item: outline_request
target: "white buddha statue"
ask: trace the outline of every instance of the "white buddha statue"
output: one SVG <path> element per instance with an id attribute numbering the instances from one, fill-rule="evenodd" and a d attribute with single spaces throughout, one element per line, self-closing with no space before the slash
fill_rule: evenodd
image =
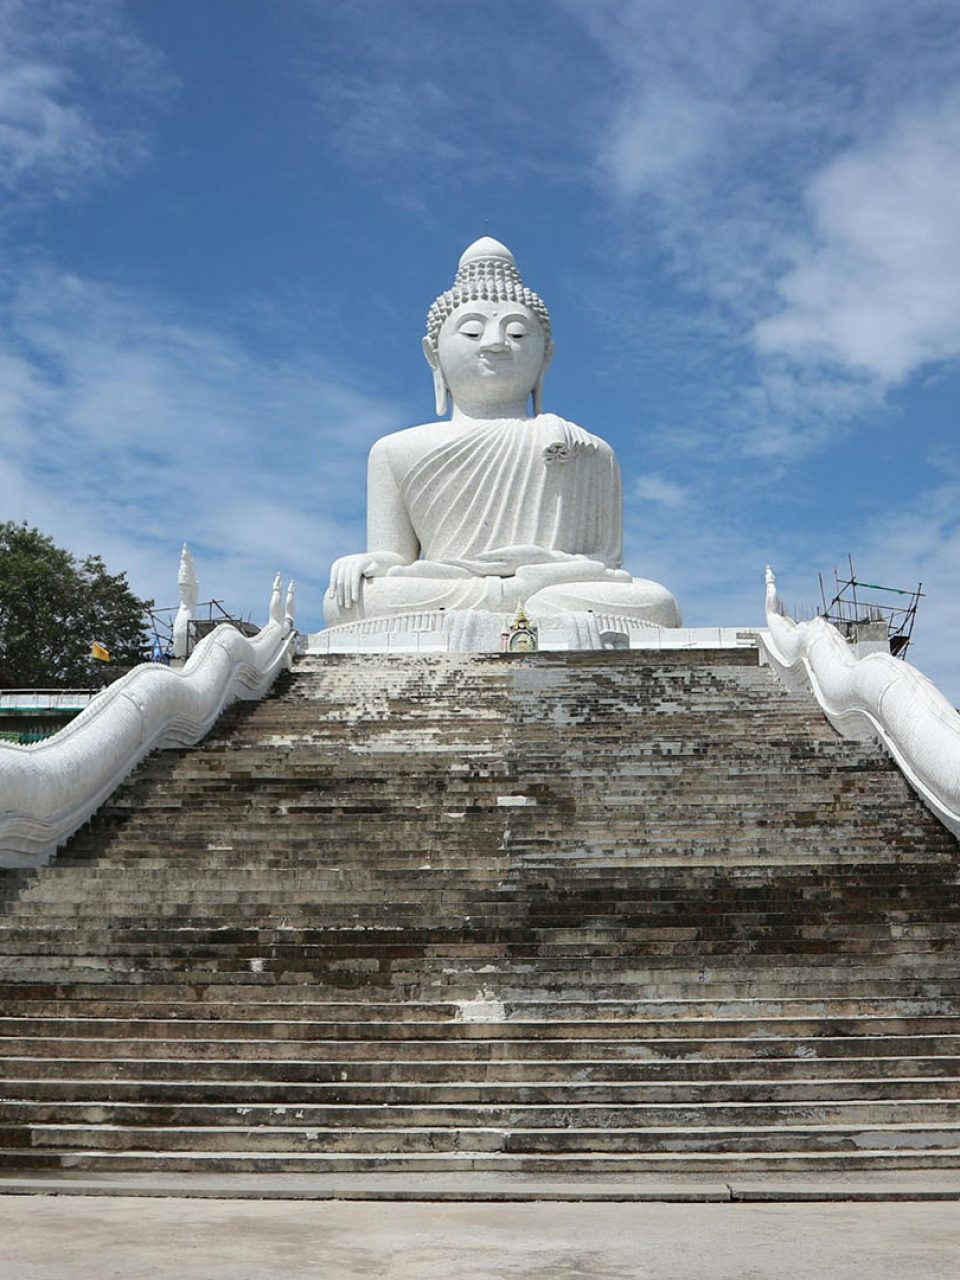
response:
<path id="1" fill-rule="evenodd" d="M 484 610 L 512 614 L 522 605 L 531 617 L 578 611 L 617 614 L 669 627 L 681 625 L 678 603 L 664 586 L 632 576 L 622 568 L 622 494 L 618 464 L 609 444 L 579 426 L 541 410 L 544 378 L 554 350 L 546 304 L 523 283 L 510 250 L 485 236 L 463 253 L 453 287 L 435 300 L 429 311 L 423 349 L 433 373 L 438 417 L 452 400 L 451 418 L 403 430 L 377 440 L 368 456 L 367 551 L 342 557 L 333 564 L 324 610 L 328 625 L 418 611 Z"/>

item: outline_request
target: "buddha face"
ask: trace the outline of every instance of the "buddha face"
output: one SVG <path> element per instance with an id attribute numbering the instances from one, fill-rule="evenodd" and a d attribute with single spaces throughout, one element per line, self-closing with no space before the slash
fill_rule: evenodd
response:
<path id="1" fill-rule="evenodd" d="M 426 350 L 432 366 L 437 360 L 444 381 L 456 405 L 475 405 L 489 409 L 525 404 L 548 361 L 549 353 L 542 327 L 534 312 L 524 305 L 511 301 L 497 302 L 478 299 L 464 304 L 447 317 L 441 328 L 436 351 Z"/>

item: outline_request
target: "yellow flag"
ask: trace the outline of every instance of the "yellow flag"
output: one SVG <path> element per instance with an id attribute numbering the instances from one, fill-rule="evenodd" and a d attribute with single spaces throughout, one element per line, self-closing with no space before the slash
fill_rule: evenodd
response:
<path id="1" fill-rule="evenodd" d="M 110 654 L 107 648 L 98 642 L 91 642 L 91 657 L 99 661 L 110 662 Z"/>

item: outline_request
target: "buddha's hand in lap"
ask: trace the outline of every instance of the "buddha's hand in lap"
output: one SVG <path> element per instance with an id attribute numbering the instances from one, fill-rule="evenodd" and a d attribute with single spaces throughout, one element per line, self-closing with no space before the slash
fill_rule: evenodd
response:
<path id="1" fill-rule="evenodd" d="M 528 596 L 545 587 L 566 583 L 594 581 L 631 581 L 631 575 L 624 570 L 610 570 L 603 561 L 585 556 L 576 556 L 564 561 L 522 565 L 516 572 L 516 580 L 524 595 Z"/>
<path id="2" fill-rule="evenodd" d="M 391 567 L 403 563 L 402 557 L 393 553 L 375 553 L 365 552 L 345 556 L 338 559 L 332 564 L 328 594 L 335 598 L 340 610 L 351 607 L 359 601 L 361 579 L 386 575 Z"/>
<path id="3" fill-rule="evenodd" d="M 386 577 L 399 577 L 441 579 L 461 579 L 468 576 L 463 568 L 455 564 L 425 560 L 419 560 L 409 564 L 399 564 L 387 569 Z"/>
<path id="4" fill-rule="evenodd" d="M 496 548 L 476 555 L 474 559 L 475 564 L 482 567 L 489 576 L 519 576 L 523 570 L 532 567 L 554 566 L 559 569 L 564 569 L 568 566 L 589 564 L 596 567 L 598 563 L 585 557 L 528 544 L 522 544 Z M 556 580 L 569 580 L 566 576 Z M 605 566 L 599 565 L 601 573 Z M 591 572 L 589 576 L 595 576 L 595 572 Z"/>

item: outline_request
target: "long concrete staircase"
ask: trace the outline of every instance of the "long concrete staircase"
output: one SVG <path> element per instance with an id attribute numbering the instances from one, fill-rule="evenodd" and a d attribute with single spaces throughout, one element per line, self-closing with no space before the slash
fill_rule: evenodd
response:
<path id="1" fill-rule="evenodd" d="M 305 658 L 265 702 L 232 710 L 198 749 L 153 756 L 47 870 L 0 873 L 0 1170 L 11 1171 L 492 1171 L 566 1175 L 960 1167 L 960 891 L 957 841 L 928 814 L 878 747 L 839 740 L 811 700 L 784 693 L 752 651 Z"/>

